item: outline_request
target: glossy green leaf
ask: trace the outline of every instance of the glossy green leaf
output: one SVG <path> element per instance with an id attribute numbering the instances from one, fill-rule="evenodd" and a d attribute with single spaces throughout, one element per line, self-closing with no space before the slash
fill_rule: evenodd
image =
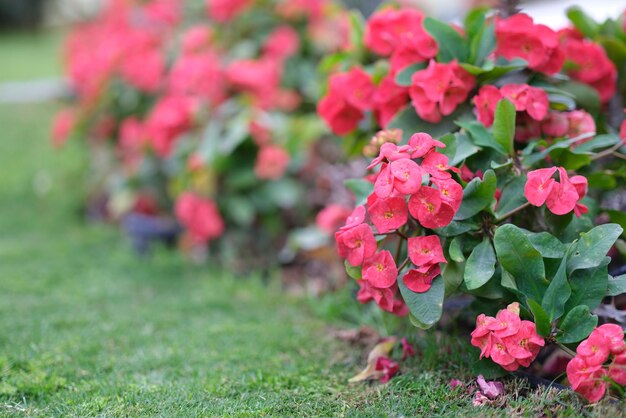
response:
<path id="1" fill-rule="evenodd" d="M 516 123 L 516 110 L 514 105 L 507 99 L 503 99 L 498 102 L 495 113 L 493 126 L 492 130 L 494 139 L 509 155 L 513 155 L 514 151 L 515 121 Z"/>
<path id="2" fill-rule="evenodd" d="M 454 29 L 448 24 L 430 17 L 426 17 L 423 22 L 423 27 L 437 42 L 439 51 L 437 57 L 439 62 L 449 62 L 455 59 L 461 62 L 467 62 L 469 53 L 466 41 L 461 34 Z"/>
<path id="3" fill-rule="evenodd" d="M 494 235 L 494 244 L 498 260 L 503 268 L 515 278 L 515 281 L 520 292 L 529 298 L 537 301 L 541 301 L 548 286 L 548 283 L 545 277 L 545 267 L 541 253 L 535 249 L 530 240 L 526 235 L 523 230 L 512 224 L 506 224 L 497 228 Z"/>
<path id="4" fill-rule="evenodd" d="M 576 343 L 588 337 L 598 323 L 598 317 L 592 314 L 588 306 L 584 305 L 580 305 L 575 307 L 569 311 L 558 326 L 559 332 L 556 337 L 558 342 L 565 344 Z"/>
<path id="5" fill-rule="evenodd" d="M 537 331 L 540 336 L 547 337 L 551 334 L 551 323 L 548 315 L 542 307 L 534 300 L 528 298 L 528 306 L 530 310 L 533 315 Z"/>
<path id="6" fill-rule="evenodd" d="M 474 144 L 481 147 L 487 147 L 493 149 L 502 154 L 506 155 L 508 153 L 501 144 L 495 141 L 493 136 L 482 123 L 475 121 L 463 121 L 456 124 L 468 132 Z"/>
<path id="7" fill-rule="evenodd" d="M 467 219 L 475 215 L 484 209 L 490 206 L 494 199 L 497 185 L 497 181 L 496 176 L 493 170 L 489 170 L 484 173 L 483 179 L 475 178 L 468 184 L 464 190 L 462 203 L 454 218 L 456 220 L 462 220 Z"/>
<path id="8" fill-rule="evenodd" d="M 481 243 L 476 246 L 468 258 L 465 269 L 464 280 L 465 284 L 470 291 L 479 288 L 489 281 L 495 272 L 496 256 L 489 237 L 485 237 Z"/>
<path id="9" fill-rule="evenodd" d="M 407 306 L 420 328 L 426 329 L 431 327 L 441 318 L 445 288 L 443 279 L 439 276 L 433 280 L 431 288 L 427 292 L 421 293 L 414 292 L 407 288 L 400 276 L 397 282 L 402 296 Z"/>
<path id="10" fill-rule="evenodd" d="M 349 277 L 358 280 L 362 279 L 362 267 L 360 266 L 353 266 L 346 260 L 345 259 L 344 263 L 346 271 Z"/>
<path id="11" fill-rule="evenodd" d="M 502 192 L 496 212 L 496 217 L 500 218 L 504 215 L 527 203 L 527 201 L 524 195 L 524 189 L 526 181 L 526 175 L 522 176 L 516 176 L 502 188 Z"/>
<path id="12" fill-rule="evenodd" d="M 571 289 L 567 279 L 566 271 L 567 261 L 566 256 L 562 261 L 555 275 L 552 279 L 545 293 L 541 303 L 544 311 L 548 314 L 549 320 L 551 322 L 559 318 L 563 315 L 566 302 L 567 302 L 571 294 Z"/>
<path id="13" fill-rule="evenodd" d="M 567 9 L 567 16 L 574 26 L 586 37 L 593 39 L 597 35 L 599 30 L 599 26 L 597 22 L 596 22 L 579 7 L 575 6 Z"/>
<path id="14" fill-rule="evenodd" d="M 609 276 L 608 281 L 607 292 L 607 296 L 617 296 L 626 293 L 626 274 L 614 277 Z"/>
<path id="15" fill-rule="evenodd" d="M 538 250 L 544 258 L 548 258 L 559 259 L 564 257 L 565 255 L 566 246 L 557 238 L 547 232 L 534 233 L 526 230 L 525 232 L 534 248 Z"/>
<path id="16" fill-rule="evenodd" d="M 587 269 L 580 269 L 575 271 L 569 275 L 569 281 L 571 289 L 571 296 L 566 305 L 566 310 L 569 310 L 579 305 L 585 305 L 590 307 L 590 309 L 595 309 L 601 302 L 607 293 L 609 275 L 608 274 L 608 265 L 611 258 L 605 257 L 600 265 Z"/>
<path id="17" fill-rule="evenodd" d="M 404 87 L 408 87 L 412 85 L 412 77 L 414 73 L 425 68 L 427 64 L 423 63 L 416 63 L 418 64 L 413 64 L 406 67 L 401 70 L 396 74 L 395 79 L 396 84 Z"/>
<path id="18" fill-rule="evenodd" d="M 586 233 L 582 233 L 568 264 L 568 274 L 579 269 L 586 269 L 599 266 L 604 260 L 608 252 L 622 233 L 623 229 L 618 224 L 606 224 L 597 226 Z"/>
<path id="19" fill-rule="evenodd" d="M 387 128 L 390 129 L 401 129 L 405 138 L 417 132 L 425 132 L 434 137 L 439 137 L 455 130 L 456 126 L 454 122 L 467 108 L 462 106 L 458 108 L 456 112 L 443 118 L 440 122 L 433 124 L 425 121 L 419 117 L 411 104 L 409 104 L 394 116 Z"/>
<path id="20" fill-rule="evenodd" d="M 459 262 L 463 262 L 465 261 L 465 257 L 462 250 L 461 243 L 461 238 L 459 237 L 455 237 L 451 242 L 448 250 L 450 257 L 453 261 Z"/>

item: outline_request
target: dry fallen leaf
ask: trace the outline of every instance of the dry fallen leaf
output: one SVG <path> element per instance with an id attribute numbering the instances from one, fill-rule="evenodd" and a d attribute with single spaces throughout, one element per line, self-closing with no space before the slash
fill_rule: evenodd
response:
<path id="1" fill-rule="evenodd" d="M 390 337 L 378 344 L 369 352 L 367 363 L 367 367 L 358 374 L 350 379 L 349 380 L 350 383 L 358 382 L 373 378 L 378 378 L 384 373 L 381 371 L 376 371 L 376 362 L 379 357 L 388 355 L 392 350 L 397 342 L 397 337 Z"/>

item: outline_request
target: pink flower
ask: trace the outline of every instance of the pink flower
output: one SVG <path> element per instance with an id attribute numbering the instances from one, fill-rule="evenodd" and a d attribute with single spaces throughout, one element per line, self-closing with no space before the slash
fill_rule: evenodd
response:
<path id="1" fill-rule="evenodd" d="M 226 71 L 226 76 L 228 80 L 234 88 L 242 92 L 250 94 L 254 101 L 254 106 L 264 109 L 272 108 L 275 104 L 279 94 L 282 71 L 282 64 L 276 60 L 260 58 L 262 59 L 252 59 L 238 60 L 230 63 Z"/>
<path id="2" fill-rule="evenodd" d="M 542 121 L 541 125 L 541 129 L 544 134 L 548 136 L 553 138 L 562 137 L 567 135 L 569 127 L 569 122 L 568 118 L 567 113 L 563 112 L 549 112 L 546 118 Z"/>
<path id="3" fill-rule="evenodd" d="M 271 32 L 269 36 L 265 41 L 263 47 L 263 52 L 266 57 L 270 57 L 279 60 L 284 60 L 295 54 L 300 49 L 300 41 L 298 33 L 292 27 L 285 25 L 278 27 Z"/>
<path id="4" fill-rule="evenodd" d="M 574 79 L 589 85 L 596 89 L 602 102 L 607 103 L 616 91 L 617 70 L 614 64 L 608 57 L 602 46 L 591 41 L 572 38 L 570 37 L 563 37 L 563 48 L 566 59 L 565 69 L 567 74 Z"/>
<path id="5" fill-rule="evenodd" d="M 210 18 L 220 23 L 225 23 L 233 19 L 238 15 L 242 13 L 251 6 L 253 0 L 207 0 L 206 2 L 207 12 Z"/>
<path id="6" fill-rule="evenodd" d="M 56 147 L 62 147 L 69 137 L 74 127 L 75 123 L 75 112 L 71 109 L 65 109 L 58 112 L 55 116 L 53 123 L 51 137 L 52 137 L 53 145 Z"/>
<path id="7" fill-rule="evenodd" d="M 254 168 L 255 175 L 260 179 L 265 180 L 276 180 L 282 177 L 288 166 L 290 161 L 290 157 L 287 151 L 281 147 L 276 145 L 266 145 L 261 147 L 258 153 Z"/>
<path id="8" fill-rule="evenodd" d="M 425 267 L 428 269 L 435 264 L 447 262 L 444 256 L 440 241 L 438 235 L 425 236 L 413 237 L 408 239 L 408 255 L 413 264 L 417 266 L 420 270 Z"/>
<path id="9" fill-rule="evenodd" d="M 492 85 L 486 85 L 481 87 L 478 93 L 474 98 L 475 112 L 478 120 L 487 127 L 489 127 L 493 124 L 496 107 L 498 103 L 502 98 L 502 94 L 498 88 Z"/>
<path id="10" fill-rule="evenodd" d="M 390 197 L 386 199 L 376 199 L 374 203 L 368 207 L 368 212 L 371 220 L 379 233 L 383 234 L 399 228 L 405 224 L 406 224 L 408 217 L 408 209 L 405 199 L 401 197 Z"/>
<path id="11" fill-rule="evenodd" d="M 350 209 L 338 204 L 330 204 L 320 211 L 316 217 L 316 225 L 323 231 L 333 235 L 345 222 L 351 213 Z"/>
<path id="12" fill-rule="evenodd" d="M 416 293 L 426 293 L 431 287 L 433 280 L 440 275 L 441 271 L 439 264 L 429 265 L 429 267 L 424 273 L 422 268 L 418 269 L 410 269 L 402 278 L 403 282 L 408 289 Z"/>
<path id="13" fill-rule="evenodd" d="M 373 286 L 366 280 L 359 280 L 360 289 L 357 295 L 357 300 L 363 304 L 367 303 L 373 300 L 380 308 L 397 316 L 405 316 L 409 313 L 405 303 L 398 295 L 397 284 L 387 288 L 377 288 Z"/>
<path id="14" fill-rule="evenodd" d="M 517 58 L 521 58 L 528 62 L 531 69 L 549 74 L 553 74 L 559 71 L 563 65 L 564 57 L 563 53 L 559 47 L 559 40 L 556 32 L 544 25 L 534 24 L 532 18 L 521 12 L 508 18 L 496 20 L 496 37 L 497 43 L 496 54 L 510 60 Z"/>
<path id="15" fill-rule="evenodd" d="M 364 43 L 367 48 L 382 56 L 389 56 L 400 47 L 402 43 L 412 41 L 417 44 L 421 42 L 426 38 L 431 38 L 425 31 L 422 26 L 424 14 L 415 9 L 407 8 L 396 10 L 391 8 L 387 8 L 375 12 L 369 19 L 366 26 Z M 434 57 L 437 52 L 435 43 L 435 49 L 434 53 L 429 49 L 425 56 L 420 61 Z"/>
<path id="16" fill-rule="evenodd" d="M 428 122 L 435 123 L 439 122 L 443 117 L 452 114 L 457 106 L 466 100 L 469 93 L 475 85 L 475 79 L 454 61 L 447 63 L 438 63 L 432 60 L 427 68 L 416 72 L 412 77 L 412 84 L 409 88 L 409 92 L 413 106 L 420 117 Z"/>
<path id="17" fill-rule="evenodd" d="M 339 254 L 342 258 L 347 259 L 352 266 L 361 266 L 365 260 L 374 255 L 377 245 L 376 240 L 369 225 L 365 224 L 360 224 L 349 229 L 341 230 L 335 233 L 335 237 Z"/>
<path id="18" fill-rule="evenodd" d="M 584 134 L 593 133 L 596 131 L 596 126 L 593 118 L 590 114 L 583 110 L 574 110 L 566 114 L 569 126 L 568 127 L 567 136 L 570 138 L 574 138 Z M 592 136 L 587 139 L 576 143 L 577 146 L 592 139 Z"/>
<path id="19" fill-rule="evenodd" d="M 434 140 L 430 134 L 424 133 L 414 133 L 409 139 L 408 144 L 410 148 L 411 152 L 411 158 L 419 158 L 423 157 L 428 154 L 436 148 L 444 148 L 447 146 L 445 144 L 437 140 Z"/>
<path id="20" fill-rule="evenodd" d="M 626 145 L 626 120 L 625 120 L 621 122 L 619 134 L 622 143 Z"/>
<path id="21" fill-rule="evenodd" d="M 545 203 L 549 210 L 554 214 L 561 215 L 574 211 L 577 216 L 587 212 L 587 208 L 578 202 L 585 196 L 587 187 L 587 180 L 582 176 L 575 176 L 570 179 L 565 169 L 561 167 L 550 167 L 552 168 L 540 169 L 529 172 L 526 184 L 524 190 L 524 194 L 529 203 L 535 206 L 540 206 Z M 557 169 L 560 177 L 559 182 L 552 178 Z"/>
<path id="22" fill-rule="evenodd" d="M 122 77 L 132 86 L 142 91 L 152 93 L 158 90 L 162 85 L 165 74 L 165 63 L 160 51 L 155 48 L 146 48 L 129 53 L 122 63 L 121 68 Z"/>
<path id="23" fill-rule="evenodd" d="M 376 90 L 373 97 L 374 107 L 379 125 L 384 128 L 387 126 L 400 110 L 406 106 L 409 97 L 407 88 L 397 85 L 393 76 L 388 74 L 382 81 Z"/>
<path id="24" fill-rule="evenodd" d="M 478 316 L 475 329 L 472 333 L 471 344 L 481 349 L 480 357 L 490 358 L 506 370 L 511 371 L 517 370 L 520 366 L 528 367 L 538 354 L 545 341 L 537 334 L 535 325 L 532 321 L 521 320 L 519 316 L 519 303 L 509 305 L 506 309 L 499 311 L 495 318 L 482 314 Z"/>
<path id="25" fill-rule="evenodd" d="M 416 352 L 414 346 L 408 342 L 407 338 L 404 336 L 401 340 L 402 350 L 402 360 L 404 360 L 407 358 L 414 357 Z"/>
<path id="26" fill-rule="evenodd" d="M 175 213 L 177 218 L 183 226 L 187 229 L 193 240 L 199 243 L 205 243 L 222 235 L 224 231 L 224 224 L 216 205 L 212 200 L 202 198 L 190 192 L 185 192 L 178 197 L 175 207 Z"/>
<path id="27" fill-rule="evenodd" d="M 529 203 L 535 206 L 542 206 L 545 202 L 552 190 L 556 181 L 552 178 L 558 167 L 551 167 L 549 168 L 534 170 L 528 173 L 524 190 L 524 194 Z"/>
<path id="28" fill-rule="evenodd" d="M 375 88 L 370 75 L 357 67 L 348 72 L 331 75 L 328 93 L 318 104 L 318 113 L 325 121 L 334 133 L 338 135 L 344 135 L 353 131 L 364 116 L 364 112 L 372 109 L 372 98 L 375 92 Z"/>
<path id="29" fill-rule="evenodd" d="M 398 271 L 393 257 L 389 251 L 383 250 L 363 262 L 363 279 L 368 281 L 373 287 L 380 288 L 387 288 L 393 286 L 396 282 Z"/>
<path id="30" fill-rule="evenodd" d="M 457 379 L 452 379 L 449 381 L 449 385 L 450 389 L 455 389 L 458 387 L 462 386 L 463 384 L 464 383 Z"/>
<path id="31" fill-rule="evenodd" d="M 385 356 L 381 356 L 377 358 L 375 366 L 375 370 L 383 372 L 380 379 L 381 383 L 386 383 L 398 373 L 399 369 L 399 364 L 395 361 Z"/>
<path id="32" fill-rule="evenodd" d="M 209 47 L 213 38 L 213 32 L 211 28 L 207 26 L 202 26 L 194 26 L 186 30 L 183 35 L 182 42 L 183 55 L 187 55 L 199 53 Z"/>
<path id="33" fill-rule="evenodd" d="M 168 80 L 168 85 L 170 93 L 174 95 L 194 95 L 203 98 L 213 105 L 216 105 L 222 102 L 226 96 L 224 75 L 220 66 L 219 57 L 213 53 L 208 51 L 201 54 L 185 55 L 181 56 L 171 70 Z"/>
<path id="34" fill-rule="evenodd" d="M 482 374 L 477 377 L 477 382 L 483 394 L 488 398 L 492 400 L 504 394 L 504 386 L 501 382 L 491 381 L 486 381 Z"/>
<path id="35" fill-rule="evenodd" d="M 547 116 L 549 108 L 549 101 L 547 93 L 544 90 L 524 84 L 508 84 L 503 86 L 500 91 L 504 98 L 508 98 L 515 106 L 517 112 L 524 111 L 535 121 L 541 121 Z"/>
<path id="36" fill-rule="evenodd" d="M 408 208 L 410 213 L 423 227 L 431 229 L 447 226 L 452 220 L 456 210 L 447 202 L 442 201 L 440 193 L 438 190 L 428 186 L 422 186 L 420 190 L 411 196 L 408 203 Z"/>
<path id="37" fill-rule="evenodd" d="M 162 157 L 166 157 L 170 154 L 173 143 L 180 135 L 192 128 L 193 124 L 193 117 L 196 107 L 196 102 L 187 97 L 176 95 L 169 95 L 161 98 L 156 104 L 149 115 L 146 124 L 147 134 L 152 145 L 157 154 Z"/>

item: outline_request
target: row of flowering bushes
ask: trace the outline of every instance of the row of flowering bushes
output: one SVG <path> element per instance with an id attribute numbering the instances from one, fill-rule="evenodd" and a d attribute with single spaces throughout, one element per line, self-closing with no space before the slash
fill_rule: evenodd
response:
<path id="1" fill-rule="evenodd" d="M 567 12 L 574 25 L 557 32 L 513 10 L 476 9 L 458 27 L 425 16 L 418 10 L 391 4 L 383 6 L 366 21 L 329 0 L 111 0 L 98 18 L 77 28 L 67 43 L 68 72 L 76 93 L 75 103 L 57 116 L 53 136 L 59 145 L 72 135 L 87 144 L 91 157 L 91 201 L 105 196 L 105 215 L 124 219 L 132 230 L 147 219 L 177 219 L 167 225 L 185 230 L 185 248 L 213 248 L 226 264 L 292 260 L 295 248 L 316 248 L 334 233 L 338 253 L 360 288 L 356 297 L 361 303 L 374 302 L 384 311 L 409 318 L 416 327 L 431 328 L 441 319 L 446 299 L 472 300 L 465 312 L 477 322 L 471 338 L 482 368 L 495 364 L 500 372 L 530 366 L 542 350 L 553 344 L 575 356 L 566 367 L 571 386 L 593 401 L 626 385 L 624 333 L 595 313 L 605 300 L 626 293 L 626 283 L 619 248 L 623 248 L 625 167 L 623 110 L 626 87 L 626 35 L 621 21 L 594 22 L 577 8 Z M 378 360 L 386 378 L 398 369 L 391 359 Z M 343 177 L 358 176 L 345 182 L 354 197 L 344 195 Z"/>
<path id="2" fill-rule="evenodd" d="M 535 22 L 530 16 L 503 7 L 497 14 L 483 8 L 469 13 L 461 26 L 446 24 L 412 9 L 389 6 L 380 9 L 359 27 L 354 27 L 355 48 L 326 59 L 332 62 L 327 91 L 317 108 L 330 129 L 363 152 L 370 162 L 367 173 L 346 183 L 357 195 L 357 206 L 334 237 L 348 274 L 358 282 L 360 303 L 374 302 L 383 310 L 409 319 L 417 327 L 430 328 L 440 320 L 447 299 L 472 295 L 469 308 L 477 322 L 470 341 L 478 355 L 507 372 L 530 366 L 544 346 L 553 344 L 576 356 L 567 366 L 567 376 L 573 388 L 595 402 L 611 390 L 621 395 L 626 384 L 626 348 L 622 326 L 608 323 L 600 326 L 596 310 L 606 298 L 626 293 L 623 258 L 614 247 L 624 232 L 624 192 L 626 126 L 623 115 L 626 81 L 626 35 L 622 21 L 595 22 L 578 9 L 567 11 L 573 26 L 557 31 Z"/>
<path id="3" fill-rule="evenodd" d="M 300 245 L 298 239 L 288 240 L 290 231 L 312 224 L 316 209 L 331 199 L 336 190 L 316 188 L 318 166 L 341 158 L 341 151 L 330 141 L 324 141 L 325 128 L 314 111 L 322 88 L 317 66 L 324 55 L 349 49 L 350 14 L 331 0 L 139 0 L 109 0 L 97 18 L 76 28 L 67 41 L 65 53 L 68 74 L 75 92 L 75 102 L 57 116 L 53 134 L 57 146 L 74 136 L 87 144 L 91 157 L 88 202 L 99 216 L 121 220 L 132 233 L 142 235 L 174 234 L 180 225 L 185 230 L 184 248 L 206 248 L 209 243 L 225 259 L 265 264 L 264 260 L 276 260 L 276 254 L 290 243 L 292 251 L 283 255 L 288 262 Z M 332 231 L 322 234 L 311 227 L 300 241 L 325 242 Z"/>

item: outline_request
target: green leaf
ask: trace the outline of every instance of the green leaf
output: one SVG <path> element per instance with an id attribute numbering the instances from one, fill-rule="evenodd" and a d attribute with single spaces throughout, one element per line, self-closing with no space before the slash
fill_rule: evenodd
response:
<path id="1" fill-rule="evenodd" d="M 547 232 L 534 233 L 526 230 L 525 232 L 534 248 L 538 250 L 544 258 L 560 259 L 564 257 L 566 248 L 564 244 L 554 236 Z"/>
<path id="2" fill-rule="evenodd" d="M 481 65 L 485 60 L 494 50 L 496 46 L 495 27 L 494 23 L 490 22 L 489 24 L 483 25 L 478 35 L 471 40 L 470 47 L 470 54 L 469 61 L 476 65 Z"/>
<path id="3" fill-rule="evenodd" d="M 559 332 L 557 335 L 557 341 L 564 344 L 576 343 L 588 337 L 598 323 L 598 317 L 592 314 L 588 306 L 584 305 L 580 305 L 575 307 L 569 311 L 558 326 Z"/>
<path id="4" fill-rule="evenodd" d="M 473 290 L 479 288 L 489 281 L 495 272 L 496 257 L 489 237 L 485 237 L 481 243 L 474 248 L 467 260 L 464 277 L 464 282 L 469 290 Z"/>
<path id="5" fill-rule="evenodd" d="M 447 134 L 438 139 L 446 145 L 446 148 L 440 151 L 449 158 L 449 165 L 456 166 L 469 157 L 479 152 L 481 150 L 471 142 L 465 134 L 463 134 L 458 132 L 454 134 Z"/>
<path id="6" fill-rule="evenodd" d="M 462 251 L 461 244 L 461 238 L 459 237 L 455 237 L 451 242 L 448 250 L 450 257 L 453 261 L 459 262 L 463 262 L 465 261 L 465 257 Z"/>
<path id="7" fill-rule="evenodd" d="M 566 271 L 567 261 L 567 256 L 562 261 L 558 270 L 550 282 L 542 300 L 542 308 L 548 315 L 550 322 L 551 322 L 559 318 L 563 315 L 565 305 L 571 294 L 571 289 L 567 279 Z"/>
<path id="8" fill-rule="evenodd" d="M 462 203 L 454 218 L 456 220 L 462 220 L 467 219 L 475 215 L 484 209 L 490 206 L 495 198 L 494 196 L 496 191 L 497 183 L 496 176 L 493 170 L 489 170 L 484 173 L 483 179 L 475 178 L 469 183 L 464 190 Z"/>
<path id="9" fill-rule="evenodd" d="M 610 257 L 605 257 L 600 265 L 592 268 L 576 270 L 568 276 L 571 289 L 571 296 L 566 305 L 566 310 L 569 310 L 579 305 L 585 305 L 590 307 L 590 309 L 595 309 L 601 302 L 607 293 L 609 275 L 608 274 L 608 265 L 610 261 Z"/>
<path id="10" fill-rule="evenodd" d="M 466 42 L 462 35 L 460 34 L 448 24 L 430 17 L 427 17 L 423 22 L 424 29 L 434 38 L 438 45 L 439 51 L 437 57 L 439 62 L 449 62 L 456 59 L 460 62 L 467 62 L 469 53 Z"/>
<path id="11" fill-rule="evenodd" d="M 540 336 L 547 337 L 550 335 L 551 329 L 551 323 L 549 319 L 548 315 L 542 307 L 534 300 L 528 298 L 527 302 L 530 310 L 533 315 L 535 324 L 536 324 L 537 332 Z"/>
<path id="12" fill-rule="evenodd" d="M 592 152 L 601 149 L 610 147 L 618 144 L 621 140 L 619 136 L 614 134 L 606 134 L 602 135 L 598 135 L 594 137 L 590 140 L 581 144 L 576 146 L 572 151 L 576 153 L 581 153 Z"/>
<path id="13" fill-rule="evenodd" d="M 491 360 L 492 359 L 485 358 L 477 360 L 473 363 L 472 367 L 472 371 L 474 375 L 482 375 L 486 379 L 494 379 L 502 377 L 509 374 L 509 373 L 496 363 Z M 479 357 L 477 353 L 474 358 Z"/>
<path id="14" fill-rule="evenodd" d="M 560 89 L 571 94 L 575 97 L 578 107 L 582 108 L 589 112 L 592 116 L 597 117 L 601 109 L 601 102 L 597 91 L 590 86 L 579 82 L 569 80 L 559 84 L 559 89 Z"/>
<path id="15" fill-rule="evenodd" d="M 463 112 L 468 108 L 461 106 L 454 113 L 443 118 L 440 122 L 433 124 L 425 121 L 419 117 L 411 104 L 409 104 L 394 117 L 388 125 L 388 129 L 401 129 L 405 138 L 417 132 L 425 132 L 434 137 L 439 137 L 455 130 L 455 126 L 454 122 L 459 116 Z"/>
<path id="16" fill-rule="evenodd" d="M 427 64 L 423 63 L 413 64 L 408 66 L 404 68 L 396 74 L 395 79 L 395 83 L 400 86 L 404 87 L 408 87 L 412 85 L 412 77 L 414 73 L 425 68 Z"/>
<path id="17" fill-rule="evenodd" d="M 349 277 L 358 280 L 362 279 L 362 267 L 360 266 L 353 266 L 346 260 L 345 259 L 344 263 L 346 271 Z"/>
<path id="18" fill-rule="evenodd" d="M 397 281 L 400 292 L 406 304 L 417 323 L 420 328 L 427 329 L 431 327 L 441 318 L 445 289 L 444 280 L 438 277 L 433 280 L 431 288 L 427 292 L 421 293 L 414 292 L 407 288 L 401 277 Z"/>
<path id="19" fill-rule="evenodd" d="M 445 294 L 449 295 L 455 292 L 463 282 L 465 263 L 460 263 L 452 261 L 448 261 L 443 268 L 441 274 L 444 281 L 445 287 Z"/>
<path id="20" fill-rule="evenodd" d="M 457 221 L 453 220 L 448 226 L 441 228 L 433 229 L 438 235 L 446 237 L 451 237 L 456 236 L 472 231 L 476 231 L 480 229 L 480 225 L 476 222 L 470 219 L 463 221 Z"/>
<path id="21" fill-rule="evenodd" d="M 514 155 L 514 137 L 515 133 L 516 111 L 515 106 L 507 99 L 501 99 L 498 103 L 496 108 L 492 130 L 495 141 L 500 144 L 505 151 L 510 155 Z"/>
<path id="22" fill-rule="evenodd" d="M 584 13 L 580 7 L 575 6 L 567 9 L 566 15 L 577 29 L 586 36 L 585 37 L 593 39 L 598 34 L 599 28 L 598 23 L 594 21 L 591 17 Z"/>
<path id="23" fill-rule="evenodd" d="M 495 215 L 499 218 L 511 211 L 521 206 L 527 202 L 523 192 L 526 182 L 526 175 L 522 176 L 516 176 L 502 188 L 502 192 Z"/>
<path id="24" fill-rule="evenodd" d="M 374 189 L 374 185 L 370 182 L 366 180 L 362 179 L 349 179 L 344 181 L 345 187 L 352 191 L 356 198 L 356 206 L 361 205 L 366 203 L 368 196 L 372 193 Z"/>
<path id="25" fill-rule="evenodd" d="M 599 266 L 604 260 L 608 252 L 622 233 L 623 229 L 618 224 L 606 224 L 597 226 L 586 233 L 582 233 L 580 238 L 568 263 L 568 274 L 579 269 L 586 269 Z"/>
<path id="26" fill-rule="evenodd" d="M 504 149 L 500 143 L 496 142 L 493 136 L 487 129 L 483 124 L 477 121 L 461 121 L 456 124 L 466 130 L 469 134 L 474 144 L 483 147 L 487 147 L 493 149 L 502 154 L 506 155 L 507 151 Z"/>
<path id="27" fill-rule="evenodd" d="M 537 301 L 541 301 L 548 286 L 548 283 L 545 277 L 545 268 L 542 256 L 540 252 L 536 250 L 523 230 L 511 224 L 506 224 L 497 228 L 494 235 L 494 244 L 498 260 L 503 268 L 515 278 L 515 281 L 520 292 L 529 298 Z"/>
<path id="28" fill-rule="evenodd" d="M 615 277 L 609 276 L 608 281 L 607 292 L 606 296 L 617 296 L 626 293 L 626 274 Z"/>

